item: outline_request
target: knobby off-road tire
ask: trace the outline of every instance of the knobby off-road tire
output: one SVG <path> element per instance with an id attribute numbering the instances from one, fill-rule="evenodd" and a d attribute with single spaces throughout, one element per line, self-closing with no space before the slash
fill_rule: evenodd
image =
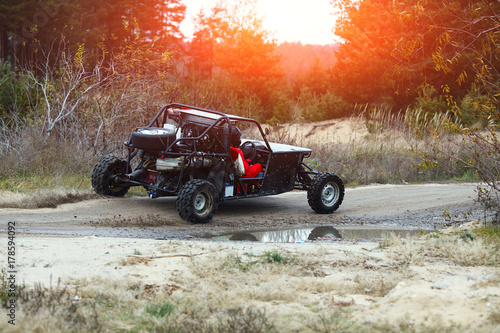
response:
<path id="1" fill-rule="evenodd" d="M 195 179 L 187 182 L 181 189 L 177 197 L 176 206 L 179 213 L 180 217 L 192 223 L 207 223 L 212 219 L 218 207 L 218 198 L 217 191 L 213 184 L 203 179 Z"/>
<path id="2" fill-rule="evenodd" d="M 313 180 L 307 194 L 308 203 L 313 210 L 318 213 L 325 214 L 331 213 L 338 209 L 343 200 L 345 191 L 343 182 L 340 177 L 333 173 L 319 173 Z"/>
<path id="3" fill-rule="evenodd" d="M 96 165 L 93 170 L 91 182 L 95 192 L 99 194 L 117 197 L 122 197 L 128 192 L 129 187 L 116 184 L 113 177 L 119 174 L 126 174 L 127 165 L 126 161 L 114 156 L 109 155 L 102 158 Z"/>

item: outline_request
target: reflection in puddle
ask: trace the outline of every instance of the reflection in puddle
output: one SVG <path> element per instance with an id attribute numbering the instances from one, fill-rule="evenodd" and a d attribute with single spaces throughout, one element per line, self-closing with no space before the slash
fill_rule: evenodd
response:
<path id="1" fill-rule="evenodd" d="M 401 237 L 407 237 L 419 234 L 422 230 L 399 228 L 361 227 L 340 227 L 323 226 L 314 228 L 304 228 L 280 230 L 270 230 L 252 231 L 238 232 L 216 237 L 219 239 L 227 239 L 235 241 L 252 241 L 284 243 L 299 242 L 318 240 L 339 239 L 385 239 L 391 234 Z"/>

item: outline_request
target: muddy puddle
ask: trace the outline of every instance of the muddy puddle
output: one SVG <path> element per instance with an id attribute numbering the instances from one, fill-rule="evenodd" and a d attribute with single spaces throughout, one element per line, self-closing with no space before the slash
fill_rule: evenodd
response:
<path id="1" fill-rule="evenodd" d="M 425 231 L 418 229 L 401 228 L 379 227 L 362 227 L 354 226 L 348 227 L 344 226 L 340 227 L 324 226 L 311 228 L 296 228 L 281 230 L 263 230 L 235 232 L 216 236 L 206 237 L 217 240 L 244 241 L 252 241 L 270 243 L 297 243 L 322 240 L 326 241 L 345 240 L 382 240 L 386 239 L 392 234 L 401 237 L 409 237 L 420 234 Z"/>

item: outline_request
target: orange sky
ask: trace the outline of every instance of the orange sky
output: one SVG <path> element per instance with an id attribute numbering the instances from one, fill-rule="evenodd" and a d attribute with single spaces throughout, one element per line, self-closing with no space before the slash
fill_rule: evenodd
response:
<path id="1" fill-rule="evenodd" d="M 264 27 L 271 32 L 279 44 L 285 41 L 292 42 L 300 41 L 303 44 L 331 44 L 336 42 L 335 36 L 332 30 L 335 22 L 332 14 L 333 8 L 330 4 L 331 0 L 258 0 L 258 8 L 259 14 L 264 20 Z M 181 0 L 187 7 L 187 12 L 186 19 L 180 28 L 187 37 L 191 36 L 194 28 L 193 19 L 203 5 L 207 14 L 217 0 Z M 225 2 L 231 4 L 236 0 L 225 0 Z"/>

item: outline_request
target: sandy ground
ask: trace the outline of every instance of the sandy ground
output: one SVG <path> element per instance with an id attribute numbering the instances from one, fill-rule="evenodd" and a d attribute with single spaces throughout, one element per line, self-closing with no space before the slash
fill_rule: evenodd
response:
<path id="1" fill-rule="evenodd" d="M 491 331 L 500 332 L 499 320 L 500 310 L 500 267 L 482 265 L 473 267 L 460 265 L 445 259 L 429 258 L 421 262 L 400 261 L 390 247 L 382 249 L 379 242 L 333 241 L 322 241 L 299 243 L 269 243 L 214 241 L 171 241 L 98 237 L 61 236 L 18 234 L 16 238 L 17 247 L 16 262 L 18 279 L 31 286 L 37 283 L 55 286 L 58 280 L 70 285 L 83 279 L 91 280 L 96 277 L 104 280 L 135 281 L 145 284 L 173 287 L 178 295 L 187 292 L 195 280 L 200 292 L 215 287 L 208 282 L 194 278 L 193 266 L 210 266 L 230 255 L 243 256 L 251 252 L 256 256 L 270 250 L 312 259 L 317 258 L 316 264 L 322 273 L 315 277 L 304 277 L 300 283 L 311 284 L 311 288 L 297 289 L 297 298 L 289 301 L 278 300 L 265 302 L 262 306 L 267 307 L 271 318 L 296 310 L 297 306 L 307 311 L 304 305 L 315 304 L 319 307 L 345 306 L 349 310 L 352 320 L 365 325 L 384 324 L 393 327 L 413 327 L 417 330 L 451 329 L 455 328 L 459 331 Z M 394 282 L 395 286 L 385 295 L 373 295 L 372 289 L 380 288 L 381 279 L 387 279 L 386 284 Z M 286 280 L 277 279 L 275 287 L 293 288 L 287 280 L 292 278 L 287 275 Z M 337 286 L 359 283 L 361 287 L 342 292 Z M 6 234 L 2 234 L 1 257 L 6 258 L 5 242 Z M 332 287 L 318 292 L 313 289 L 315 284 Z M 400 281 L 391 279 L 392 273 L 399 277 Z"/>
<path id="2" fill-rule="evenodd" d="M 263 125 L 270 130 L 269 141 L 287 142 L 306 147 L 313 145 L 317 145 L 347 143 L 367 136 L 369 133 L 363 120 L 359 118 L 354 117 L 352 118 L 336 119 L 317 122 L 307 122 L 284 124 L 273 126 Z M 260 135 L 255 131 L 243 132 L 244 137 L 248 134 L 249 138 L 260 139 Z"/>

